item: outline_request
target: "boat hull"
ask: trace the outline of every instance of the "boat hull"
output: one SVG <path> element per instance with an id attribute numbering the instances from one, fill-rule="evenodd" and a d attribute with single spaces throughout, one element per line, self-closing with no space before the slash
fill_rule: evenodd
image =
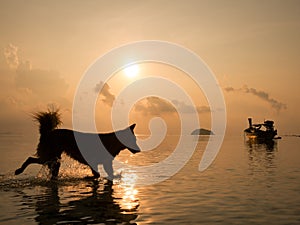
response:
<path id="1" fill-rule="evenodd" d="M 257 130 L 250 128 L 248 128 L 244 130 L 245 134 L 248 138 L 255 139 L 267 140 L 271 140 L 274 139 L 277 134 L 277 130 L 271 131 L 267 131 Z"/>

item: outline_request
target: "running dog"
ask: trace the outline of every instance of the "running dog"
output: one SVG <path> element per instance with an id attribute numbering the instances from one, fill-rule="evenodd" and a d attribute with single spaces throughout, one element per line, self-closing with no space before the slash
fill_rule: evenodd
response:
<path id="1" fill-rule="evenodd" d="M 134 133 L 135 123 L 126 129 L 115 132 L 102 134 L 92 133 L 86 133 L 65 129 L 58 129 L 58 127 L 62 122 L 58 110 L 49 110 L 45 112 L 39 112 L 33 115 L 35 121 L 39 122 L 39 128 L 40 136 L 39 143 L 37 147 L 36 157 L 30 157 L 24 162 L 20 168 L 15 171 L 15 175 L 21 174 L 29 164 L 38 164 L 47 165 L 51 174 L 51 179 L 56 179 L 59 173 L 61 154 L 64 153 L 77 161 L 90 167 L 94 178 L 99 178 L 100 174 L 98 171 L 97 166 L 99 163 L 103 164 L 104 168 L 107 173 L 109 178 L 113 178 L 112 160 L 119 154 L 121 150 L 127 149 L 134 154 L 140 152 L 140 149 L 136 143 L 136 137 Z M 102 144 L 95 146 L 100 149 L 94 149 L 90 141 L 95 139 L 96 137 Z M 83 144 L 85 147 L 83 156 L 82 149 L 78 147 L 76 140 L 78 140 L 85 141 Z M 96 159 L 98 155 L 103 156 L 102 159 Z M 90 150 L 90 155 L 85 153 Z M 94 154 L 95 150 L 98 154 Z M 95 160 L 91 160 L 94 156 Z"/>

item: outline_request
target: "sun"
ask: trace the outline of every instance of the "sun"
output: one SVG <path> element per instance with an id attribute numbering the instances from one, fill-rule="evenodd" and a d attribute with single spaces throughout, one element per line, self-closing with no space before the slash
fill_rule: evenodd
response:
<path id="1" fill-rule="evenodd" d="M 129 78 L 133 78 L 137 76 L 139 72 L 139 66 L 136 64 L 132 65 L 131 65 L 125 68 L 124 71 L 125 75 Z"/>

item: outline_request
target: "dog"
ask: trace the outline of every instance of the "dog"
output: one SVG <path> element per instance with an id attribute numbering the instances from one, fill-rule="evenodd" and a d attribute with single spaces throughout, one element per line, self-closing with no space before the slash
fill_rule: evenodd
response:
<path id="1" fill-rule="evenodd" d="M 61 155 L 64 153 L 79 162 L 90 167 L 94 178 L 99 178 L 100 174 L 97 169 L 98 163 L 103 164 L 104 169 L 107 173 L 109 178 L 113 179 L 113 172 L 112 161 L 122 150 L 127 149 L 134 154 L 141 151 L 136 142 L 136 137 L 134 133 L 135 124 L 132 125 L 125 129 L 110 133 L 86 133 L 65 129 L 58 129 L 58 126 L 62 124 L 59 111 L 57 110 L 52 110 L 48 109 L 48 111 L 35 113 L 33 116 L 34 120 L 39 124 L 40 137 L 35 157 L 29 157 L 22 165 L 22 166 L 15 171 L 15 175 L 21 174 L 29 164 L 38 164 L 47 165 L 50 171 L 51 179 L 56 179 L 59 173 Z M 104 159 L 96 159 L 97 164 L 91 165 L 83 155 L 78 146 L 76 141 L 78 136 L 82 140 L 91 140 L 88 138 L 99 138 L 102 144 L 96 151 L 106 152 L 99 155 L 106 156 Z M 95 149 L 85 149 L 84 151 L 90 150 L 95 152 Z M 88 148 L 90 143 L 85 143 Z M 120 141 L 120 136 L 123 141 Z"/>

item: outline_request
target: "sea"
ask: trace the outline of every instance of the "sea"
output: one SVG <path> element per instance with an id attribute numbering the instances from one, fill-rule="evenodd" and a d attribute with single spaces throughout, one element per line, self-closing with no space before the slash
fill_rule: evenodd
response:
<path id="1" fill-rule="evenodd" d="M 269 143 L 261 143 L 247 140 L 243 135 L 231 136 L 226 136 L 217 156 L 211 165 L 205 171 L 199 171 L 199 163 L 209 141 L 214 141 L 215 137 L 203 136 L 195 136 L 191 141 L 194 145 L 186 144 L 186 149 L 182 149 L 180 154 L 184 155 L 189 150 L 189 146 L 197 146 L 188 161 L 171 176 L 165 176 L 164 172 L 153 167 L 138 173 L 129 169 L 123 171 L 119 164 L 116 177 L 113 181 L 107 180 L 104 176 L 97 180 L 86 177 L 91 175 L 90 169 L 64 156 L 62 160 L 62 166 L 58 179 L 54 181 L 50 180 L 47 168 L 40 165 L 30 165 L 23 174 L 15 176 L 14 172 L 25 160 L 29 156 L 34 154 L 37 142 L 36 137 L 30 134 L 5 132 L 0 134 L 0 224 L 122 224 L 240 224 L 275 224 L 300 224 L 300 137 L 294 136 L 284 136 L 279 140 L 275 140 Z M 144 166 L 154 165 L 166 159 L 171 155 L 181 138 L 175 135 L 165 136 L 164 141 L 154 149 L 133 155 L 127 150 L 122 151 L 119 156 L 115 159 L 126 164 Z M 161 176 L 164 178 L 156 183 L 135 185 L 136 176 L 152 179 L 152 176 Z M 166 165 L 166 169 L 178 166 L 176 160 Z"/>

